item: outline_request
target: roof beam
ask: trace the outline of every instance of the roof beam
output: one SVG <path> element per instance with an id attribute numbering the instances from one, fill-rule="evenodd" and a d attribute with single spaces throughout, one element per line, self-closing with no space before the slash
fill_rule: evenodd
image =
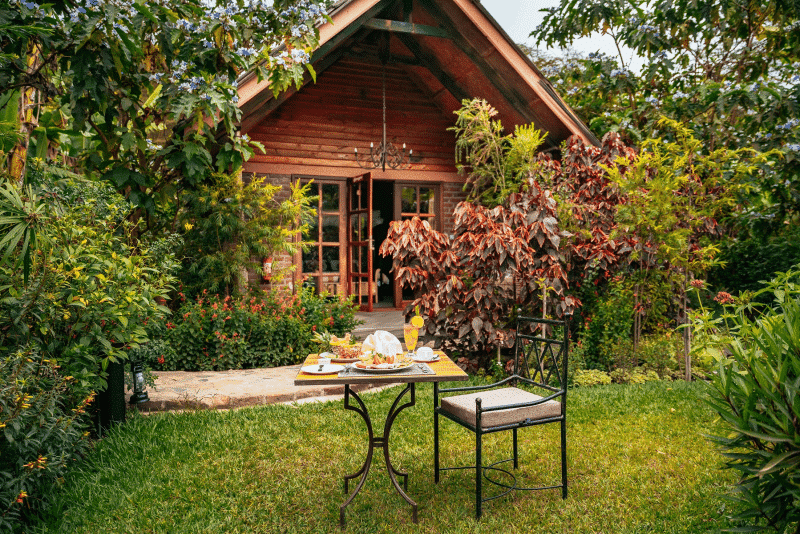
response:
<path id="1" fill-rule="evenodd" d="M 371 8 L 365 12 L 349 25 L 341 30 L 336 35 L 313 52 L 311 58 L 311 62 L 313 63 L 320 58 L 326 55 L 358 30 L 364 27 L 364 23 L 374 17 L 382 10 L 393 4 L 396 0 L 381 0 Z"/>
<path id="2" fill-rule="evenodd" d="M 408 22 L 373 18 L 368 20 L 364 23 L 364 27 L 369 29 L 385 31 L 396 33 L 404 33 L 408 34 L 442 38 L 447 39 L 451 39 L 450 33 L 442 28 Z"/>
<path id="3" fill-rule="evenodd" d="M 414 55 L 420 61 L 420 65 L 428 70 L 459 102 L 470 97 L 468 93 L 457 84 L 443 69 L 434 56 L 423 51 L 418 42 L 410 36 L 406 34 L 397 34 L 396 36 Z"/>
<path id="4" fill-rule="evenodd" d="M 507 81 L 503 75 L 495 70 L 485 58 L 456 31 L 455 24 L 452 20 L 433 0 L 419 0 L 425 10 L 449 29 L 454 30 L 452 41 L 461 51 L 471 59 L 487 80 L 491 81 L 496 88 L 528 123 L 542 124 L 537 114 L 528 101 Z M 556 144 L 549 136 L 545 140 L 545 144 Z"/>

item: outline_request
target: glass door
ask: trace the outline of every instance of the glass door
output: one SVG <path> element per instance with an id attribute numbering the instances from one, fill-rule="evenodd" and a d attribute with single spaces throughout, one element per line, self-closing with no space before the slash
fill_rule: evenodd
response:
<path id="1" fill-rule="evenodd" d="M 307 239 L 312 245 L 301 256 L 303 284 L 315 287 L 316 292 L 337 295 L 344 292 L 346 252 L 341 245 L 344 240 L 344 232 L 342 216 L 344 208 L 343 182 L 318 178 L 314 178 L 310 186 L 310 195 L 317 197 L 316 211 L 317 215 L 309 225 L 309 233 Z"/>
<path id="2" fill-rule="evenodd" d="M 370 172 L 347 180 L 347 220 L 348 240 L 347 244 L 348 256 L 348 279 L 349 283 L 348 294 L 353 296 L 361 311 L 372 311 L 375 298 L 377 294 L 373 274 L 373 268 L 372 201 L 372 178 Z"/>

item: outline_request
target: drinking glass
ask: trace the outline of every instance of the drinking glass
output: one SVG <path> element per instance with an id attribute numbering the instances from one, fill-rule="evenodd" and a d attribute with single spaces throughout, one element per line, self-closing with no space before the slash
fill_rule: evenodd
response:
<path id="1" fill-rule="evenodd" d="M 408 353 L 411 357 L 415 355 L 415 349 L 418 341 L 419 333 L 419 329 L 410 324 L 404 324 L 404 339 Z"/>

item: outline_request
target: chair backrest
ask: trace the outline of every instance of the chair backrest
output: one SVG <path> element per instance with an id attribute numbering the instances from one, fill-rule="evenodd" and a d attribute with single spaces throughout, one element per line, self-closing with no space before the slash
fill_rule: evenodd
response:
<path id="1" fill-rule="evenodd" d="M 565 316 L 565 320 L 553 320 L 519 316 L 516 323 L 516 336 L 513 378 L 515 382 L 520 381 L 555 392 L 566 391 L 567 385 L 567 374 L 569 343 L 569 316 Z"/>

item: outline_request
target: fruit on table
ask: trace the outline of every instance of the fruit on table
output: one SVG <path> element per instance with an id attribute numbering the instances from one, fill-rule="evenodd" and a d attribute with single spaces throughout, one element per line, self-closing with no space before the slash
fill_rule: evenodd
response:
<path id="1" fill-rule="evenodd" d="M 331 336 L 330 344 L 333 346 L 351 345 L 350 334 L 351 333 L 347 333 L 342 339 L 336 336 Z"/>

